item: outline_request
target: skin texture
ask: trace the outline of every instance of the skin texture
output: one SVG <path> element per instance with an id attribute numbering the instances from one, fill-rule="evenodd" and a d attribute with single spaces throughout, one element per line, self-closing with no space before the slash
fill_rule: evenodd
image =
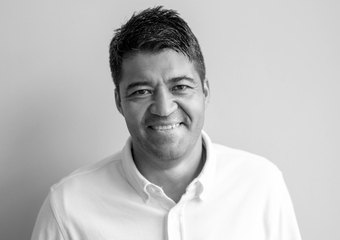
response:
<path id="1" fill-rule="evenodd" d="M 122 65 L 123 71 L 122 80 L 119 85 L 119 91 L 115 95 L 117 108 L 124 117 L 132 139 L 134 160 L 139 171 L 152 182 L 163 187 L 164 191 L 177 202 L 181 195 L 185 192 L 185 188 L 199 173 L 203 165 L 201 131 L 203 127 L 205 111 L 209 100 L 209 89 L 207 80 L 201 81 L 193 63 L 185 56 L 172 50 L 164 50 L 157 53 L 139 53 L 124 60 Z"/>

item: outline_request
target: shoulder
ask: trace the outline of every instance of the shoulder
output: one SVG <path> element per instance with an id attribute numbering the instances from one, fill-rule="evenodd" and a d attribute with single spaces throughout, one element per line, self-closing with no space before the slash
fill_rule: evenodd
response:
<path id="1" fill-rule="evenodd" d="M 220 171 L 247 176 L 252 178 L 256 177 L 261 178 L 276 178 L 281 176 L 282 174 L 276 165 L 264 157 L 245 151 L 228 147 L 218 144 L 213 143 L 212 145 L 216 160 L 217 170 Z"/>
<path id="2" fill-rule="evenodd" d="M 119 177 L 122 173 L 122 159 L 121 152 L 116 152 L 118 153 L 113 154 L 97 162 L 80 168 L 76 170 L 67 176 L 61 179 L 58 183 L 54 184 L 51 188 L 51 194 L 58 192 L 63 192 L 68 191 L 70 192 L 84 188 L 84 187 L 89 188 L 94 185 L 107 181 L 112 180 L 111 176 L 112 177 Z"/>
<path id="3" fill-rule="evenodd" d="M 98 162 L 78 169 L 55 184 L 50 188 L 50 192 L 45 202 L 44 212 L 44 221 L 47 219 L 55 219 L 60 229 L 62 230 L 70 226 L 64 223 L 77 222 L 82 222 L 83 215 L 89 208 L 93 210 L 93 206 L 100 203 L 100 199 L 104 199 L 107 197 L 107 193 L 114 195 L 116 189 L 120 187 L 120 184 L 124 183 L 124 176 L 122 168 L 122 162 L 121 151 Z"/>

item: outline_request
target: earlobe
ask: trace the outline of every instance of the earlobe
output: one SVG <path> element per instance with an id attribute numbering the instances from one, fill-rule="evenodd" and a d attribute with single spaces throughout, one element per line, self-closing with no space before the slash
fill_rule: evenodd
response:
<path id="1" fill-rule="evenodd" d="M 119 91 L 116 87 L 115 92 L 115 100 L 116 106 L 119 112 L 124 116 L 123 111 L 121 105 L 121 101 L 119 92 L 117 91 Z"/>

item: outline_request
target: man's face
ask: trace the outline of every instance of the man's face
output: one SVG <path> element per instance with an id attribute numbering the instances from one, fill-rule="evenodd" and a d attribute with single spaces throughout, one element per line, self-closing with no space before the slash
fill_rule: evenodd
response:
<path id="1" fill-rule="evenodd" d="M 202 84 L 198 74 L 192 62 L 185 56 L 172 50 L 164 50 L 158 53 L 140 53 L 124 60 L 122 66 L 122 77 L 119 87 L 119 96 L 116 92 L 116 101 L 117 107 L 124 117 L 133 142 L 133 153 L 138 156 L 157 159 L 160 161 L 167 161 L 183 159 L 196 146 L 200 136 L 204 121 L 205 109 L 207 105 L 209 96 L 209 90 L 207 80 Z"/>

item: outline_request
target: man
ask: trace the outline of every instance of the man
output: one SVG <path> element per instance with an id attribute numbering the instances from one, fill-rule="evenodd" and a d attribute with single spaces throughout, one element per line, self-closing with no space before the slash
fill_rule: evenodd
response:
<path id="1" fill-rule="evenodd" d="M 43 240 L 70 239 L 74 240 L 127 239 L 145 239 L 149 240 L 172 239 L 231 239 L 235 240 L 254 239 L 277 239 L 294 240 L 300 237 L 289 195 L 280 172 L 273 164 L 258 156 L 212 143 L 207 134 L 202 131 L 205 111 L 210 97 L 209 85 L 205 75 L 204 60 L 197 40 L 184 20 L 174 11 L 156 7 L 133 15 L 131 19 L 117 31 L 110 45 L 110 64 L 115 85 L 115 97 L 117 108 L 124 118 L 131 136 L 128 140 L 123 150 L 96 164 L 80 169 L 53 186 L 39 214 L 32 238 Z"/>

